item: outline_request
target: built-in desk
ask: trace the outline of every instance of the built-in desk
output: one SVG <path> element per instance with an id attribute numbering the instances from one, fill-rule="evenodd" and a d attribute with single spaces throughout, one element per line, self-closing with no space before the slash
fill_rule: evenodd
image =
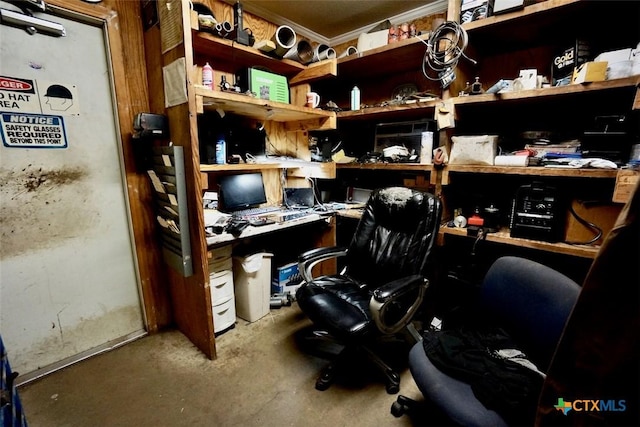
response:
<path id="1" fill-rule="evenodd" d="M 350 209 L 340 210 L 336 212 L 337 215 L 341 217 L 354 219 L 358 220 L 362 217 L 363 210 L 358 208 L 356 209 Z"/>
<path id="2" fill-rule="evenodd" d="M 330 225 L 333 215 L 329 215 L 313 213 L 306 216 L 287 221 L 261 226 L 249 226 L 243 230 L 241 234 L 236 237 L 231 234 L 226 232 L 207 237 L 206 240 L 209 247 L 225 243 L 233 242 L 238 240 L 267 234 L 280 231 L 307 224 L 319 222 L 324 222 Z"/>

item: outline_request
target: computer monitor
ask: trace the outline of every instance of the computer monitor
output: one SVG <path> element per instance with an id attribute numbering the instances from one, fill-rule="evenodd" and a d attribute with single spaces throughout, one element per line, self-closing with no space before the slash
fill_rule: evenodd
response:
<path id="1" fill-rule="evenodd" d="M 267 202 L 263 179 L 261 172 L 251 173 L 221 176 L 218 178 L 219 190 L 219 195 L 221 206 L 221 210 L 229 212 L 254 207 Z"/>

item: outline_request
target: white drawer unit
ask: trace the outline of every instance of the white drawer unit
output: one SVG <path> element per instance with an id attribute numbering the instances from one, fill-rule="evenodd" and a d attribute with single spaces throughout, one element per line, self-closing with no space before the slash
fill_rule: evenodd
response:
<path id="1" fill-rule="evenodd" d="M 217 304 L 212 307 L 214 326 L 214 333 L 220 333 L 230 328 L 235 326 L 236 317 L 235 304 L 233 296 Z"/>
<path id="2" fill-rule="evenodd" d="M 232 254 L 232 245 L 226 245 L 210 250 L 208 254 L 209 262 L 208 268 L 214 327 L 214 333 L 220 333 L 235 326 L 236 316 L 233 269 Z"/>
<path id="3" fill-rule="evenodd" d="M 212 305 L 216 305 L 222 301 L 230 298 L 234 299 L 234 291 L 233 270 L 224 270 L 210 275 L 210 288 Z"/>

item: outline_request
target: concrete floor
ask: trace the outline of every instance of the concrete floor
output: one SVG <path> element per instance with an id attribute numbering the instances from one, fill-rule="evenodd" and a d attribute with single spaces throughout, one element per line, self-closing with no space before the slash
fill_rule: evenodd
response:
<path id="1" fill-rule="evenodd" d="M 342 376 L 326 391 L 318 391 L 314 388 L 316 376 L 327 360 L 300 348 L 298 337 L 312 325 L 295 304 L 272 312 L 251 325 L 239 318 L 236 327 L 216 337 L 218 360 L 210 361 L 179 331 L 169 331 L 149 336 L 79 363 L 22 386 L 19 392 L 30 427 L 81 426 L 335 426 L 408 426 L 422 424 L 409 416 L 394 418 L 389 410 L 397 395 L 386 394 L 384 383 L 372 370 L 356 369 Z M 400 394 L 419 399 L 420 394 L 406 366 L 406 352 L 394 350 L 400 363 L 401 377 Z"/>

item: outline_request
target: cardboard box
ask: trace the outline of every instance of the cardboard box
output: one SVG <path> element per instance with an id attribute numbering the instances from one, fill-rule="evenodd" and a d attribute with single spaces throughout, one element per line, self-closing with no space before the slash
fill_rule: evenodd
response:
<path id="1" fill-rule="evenodd" d="M 299 273 L 298 265 L 295 261 L 294 262 L 278 267 L 271 287 L 272 293 L 290 293 L 294 298 L 296 290 L 302 285 L 303 281 Z"/>
<path id="2" fill-rule="evenodd" d="M 583 64 L 578 68 L 574 72 L 572 80 L 572 84 L 577 84 L 589 82 L 603 81 L 606 80 L 607 72 L 607 62 L 588 62 Z"/>
<path id="3" fill-rule="evenodd" d="M 640 171 L 628 170 L 619 170 L 616 179 L 614 193 L 611 200 L 616 203 L 627 203 L 631 197 L 637 183 L 640 179 Z"/>
<path id="4" fill-rule="evenodd" d="M 372 33 L 364 33 L 359 36 L 357 44 L 357 48 L 358 52 L 362 52 L 384 46 L 388 44 L 389 29 L 384 30 L 376 31 Z"/>
<path id="5" fill-rule="evenodd" d="M 492 16 L 494 0 L 461 0 L 460 24 L 462 24 L 486 18 Z"/>

